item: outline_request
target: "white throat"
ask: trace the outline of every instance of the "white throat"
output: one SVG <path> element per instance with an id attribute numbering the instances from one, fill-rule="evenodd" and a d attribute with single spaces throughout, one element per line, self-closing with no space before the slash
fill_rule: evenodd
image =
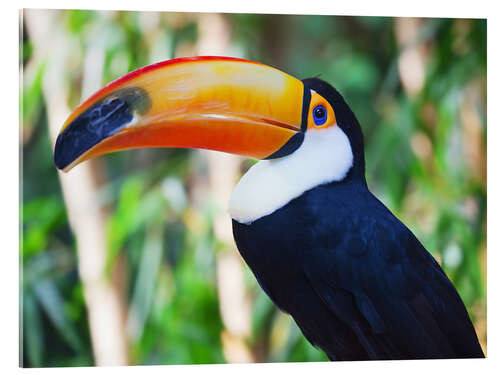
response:
<path id="1" fill-rule="evenodd" d="M 233 191 L 229 205 L 229 212 L 232 218 L 241 223 L 248 224 L 264 216 L 269 215 L 306 191 L 319 185 L 343 179 L 353 164 L 353 155 L 349 140 L 345 133 L 336 125 L 325 129 L 319 130 L 314 129 L 306 132 L 302 145 L 294 152 L 286 157 L 270 160 L 263 160 L 251 167 L 238 183 Z"/>

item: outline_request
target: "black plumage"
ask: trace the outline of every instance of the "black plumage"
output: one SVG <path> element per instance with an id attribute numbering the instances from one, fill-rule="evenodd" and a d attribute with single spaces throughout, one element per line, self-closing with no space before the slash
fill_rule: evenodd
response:
<path id="1" fill-rule="evenodd" d="M 308 79 L 303 82 L 327 99 L 334 108 L 338 124 L 349 138 L 354 156 L 353 166 L 344 180 L 315 187 L 294 199 L 278 210 L 249 224 L 242 224 L 233 220 L 233 232 L 239 251 L 255 275 L 260 285 L 278 307 L 292 316 L 308 340 L 325 351 L 331 360 L 454 358 L 484 357 L 475 332 L 464 305 L 452 284 L 437 263 L 408 228 L 391 213 L 369 190 L 366 183 L 363 138 L 360 125 L 340 94 L 328 84 L 318 79 Z"/>

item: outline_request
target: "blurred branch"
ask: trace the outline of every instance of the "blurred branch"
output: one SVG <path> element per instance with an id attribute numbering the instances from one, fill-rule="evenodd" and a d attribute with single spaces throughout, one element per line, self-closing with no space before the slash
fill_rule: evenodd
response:
<path id="1" fill-rule="evenodd" d="M 427 58 L 424 44 L 420 42 L 418 38 L 421 32 L 423 20 L 419 18 L 408 18 L 403 17 L 395 19 L 395 31 L 397 42 L 401 51 L 398 60 L 398 67 L 402 85 L 405 91 L 410 97 L 415 95 L 423 89 L 425 82 L 425 78 L 426 62 Z"/>
<path id="2" fill-rule="evenodd" d="M 123 305 L 115 279 L 107 277 L 104 271 L 107 251 L 107 239 L 106 230 L 108 215 L 105 209 L 99 202 L 97 191 L 104 174 L 99 160 L 93 160 L 75 168 L 70 174 L 59 174 L 61 185 L 70 223 L 76 238 L 80 276 L 83 286 L 89 319 L 90 330 L 96 365 L 124 365 L 128 363 L 127 342 L 124 332 Z M 43 80 L 43 93 L 46 104 L 49 127 L 52 143 L 54 145 L 59 129 L 69 115 L 67 84 L 67 64 L 72 49 L 65 30 L 60 30 L 60 24 L 56 19 L 62 15 L 57 11 L 26 10 L 24 14 L 27 28 L 39 59 L 47 59 L 48 63 Z M 92 50 L 85 62 L 85 72 L 83 80 L 84 96 L 100 86 L 101 72 L 94 68 L 103 66 L 103 51 Z"/>

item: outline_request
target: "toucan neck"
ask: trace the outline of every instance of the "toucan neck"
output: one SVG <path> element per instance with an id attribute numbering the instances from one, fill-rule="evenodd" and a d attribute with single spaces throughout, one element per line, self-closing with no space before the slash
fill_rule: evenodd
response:
<path id="1" fill-rule="evenodd" d="M 349 183 L 353 183 L 367 186 L 366 185 L 366 177 L 364 153 L 362 152 L 356 152 L 356 150 L 353 150 L 353 165 L 352 167 L 346 176 L 345 180 Z"/>
<path id="2" fill-rule="evenodd" d="M 335 126 L 330 128 L 321 130 L 314 130 L 306 133 L 301 147 L 291 154 L 282 158 L 270 160 L 262 160 L 252 167 L 241 179 L 234 189 L 230 202 L 229 211 L 233 219 L 241 223 L 250 223 L 277 210 L 310 189 L 335 181 L 339 182 L 347 178 L 350 172 L 353 178 L 360 176 L 358 169 L 353 167 L 353 154 L 349 140 L 340 127 Z"/>

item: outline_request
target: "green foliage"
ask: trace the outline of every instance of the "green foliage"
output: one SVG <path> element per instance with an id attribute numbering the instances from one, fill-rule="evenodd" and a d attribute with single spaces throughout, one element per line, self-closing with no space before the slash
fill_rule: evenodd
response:
<path id="1" fill-rule="evenodd" d="M 44 249 L 43 253 L 29 256 L 29 260 L 25 260 L 23 264 L 22 285 L 22 303 L 23 311 L 22 328 L 23 346 L 25 365 L 37 367 L 41 366 L 88 365 L 92 363 L 89 345 L 88 328 L 86 323 L 84 299 L 81 293 L 81 285 L 75 277 L 74 270 L 76 265 L 74 257 L 61 249 L 55 250 Z"/>
<path id="2" fill-rule="evenodd" d="M 22 206 L 23 220 L 23 259 L 28 260 L 40 252 L 47 248 L 51 236 L 55 228 L 65 222 L 65 211 L 61 201 L 53 197 L 47 197 L 32 200 L 28 203 Z"/>
<path id="3" fill-rule="evenodd" d="M 109 225 L 108 236 L 108 264 L 112 264 L 116 257 L 123 247 L 127 238 L 135 233 L 139 223 L 138 219 L 140 214 L 140 206 L 142 186 L 141 180 L 130 178 L 124 184 L 121 190 L 115 213 L 111 216 Z"/>
<path id="4" fill-rule="evenodd" d="M 36 72 L 36 76 L 28 86 L 23 88 L 22 93 L 22 113 L 23 123 L 27 126 L 32 122 L 34 117 L 38 116 L 37 110 L 40 110 L 40 104 L 39 104 L 42 99 L 42 89 L 41 87 L 44 68 L 44 64 L 40 64 Z M 25 48 L 27 48 L 31 49 L 32 47 L 30 43 L 24 43 Z"/>
<path id="5" fill-rule="evenodd" d="M 333 84 L 344 96 L 361 123 L 365 136 L 368 183 L 375 194 L 401 218 L 441 263 L 462 296 L 478 328 L 485 325 L 485 267 L 486 209 L 485 156 L 486 134 L 486 22 L 482 20 L 424 19 L 418 24 L 418 39 L 424 51 L 425 73 L 421 89 L 410 95 L 402 82 L 399 61 L 406 47 L 398 42 L 395 18 L 227 14 L 233 47 L 245 57 L 267 63 L 301 78 L 317 76 Z M 102 189 L 102 201 L 109 207 L 107 268 L 109 277 L 114 266 L 123 260 L 128 266 L 126 282 L 127 328 L 133 364 L 225 363 L 221 334 L 225 328 L 220 315 L 215 270 L 215 253 L 226 247 L 212 235 L 213 214 L 217 212 L 209 196 L 193 200 L 192 180 L 206 179 L 206 163 L 188 150 L 143 150 L 119 153 L 103 157 L 109 179 Z M 47 117 L 42 88 L 47 66 L 43 61 L 35 62 L 36 48 L 25 31 L 21 46 L 23 67 L 32 73 L 24 79 L 22 90 L 22 152 L 23 156 L 21 222 L 23 366 L 74 366 L 94 364 L 84 292 L 77 270 L 76 242 L 71 233 L 52 156 L 52 147 L 47 130 Z M 68 74 L 69 107 L 74 108 L 81 100 L 83 56 L 96 46 L 104 48 L 102 85 L 140 66 L 172 57 L 198 41 L 199 31 L 195 14 L 162 14 L 153 26 L 137 12 L 61 11 L 58 21 L 70 37 L 74 58 Z M 277 310 L 247 269 L 246 282 L 252 305 L 252 327 L 246 343 L 260 361 L 326 361 L 325 355 L 307 342 L 291 319 Z"/>

